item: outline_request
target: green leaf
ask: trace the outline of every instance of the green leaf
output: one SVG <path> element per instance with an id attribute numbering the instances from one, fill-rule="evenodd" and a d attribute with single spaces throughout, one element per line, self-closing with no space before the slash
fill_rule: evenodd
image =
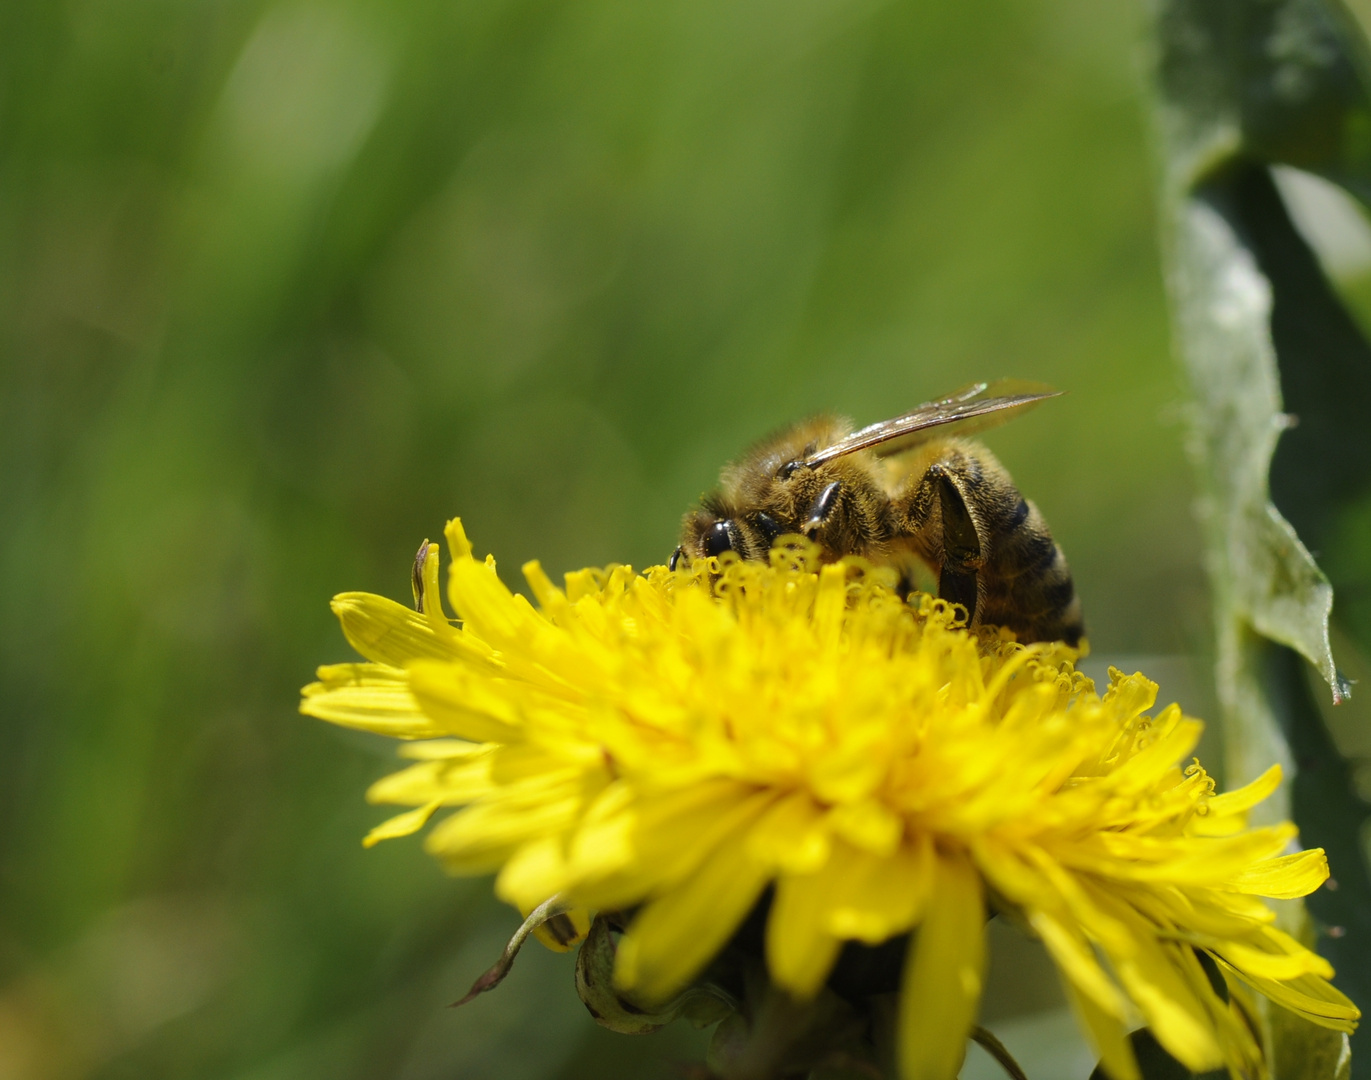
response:
<path id="1" fill-rule="evenodd" d="M 1349 1080 L 1351 1072 L 1351 1055 L 1348 1037 L 1344 1034 L 1319 1027 L 1300 1017 L 1283 1009 L 1273 1008 L 1269 1010 L 1273 1050 L 1272 1071 L 1274 1080 Z"/>
<path id="2" fill-rule="evenodd" d="M 1157 10 L 1157 119 L 1163 158 L 1162 232 L 1177 344 L 1193 398 L 1190 448 L 1198 471 L 1216 628 L 1217 678 L 1229 783 L 1251 779 L 1277 759 L 1293 777 L 1287 806 L 1273 799 L 1265 812 L 1296 819 L 1305 845 L 1326 847 L 1338 886 L 1309 898 L 1321 949 L 1339 970 L 1338 984 L 1363 1006 L 1371 1003 L 1371 881 L 1360 839 L 1368 808 L 1352 788 L 1351 767 L 1328 733 L 1299 656 L 1313 664 L 1338 704 L 1349 692 L 1333 661 L 1329 630 L 1335 589 L 1357 595 L 1371 584 L 1371 549 L 1343 543 L 1332 582 L 1311 555 L 1339 543 L 1349 521 L 1371 496 L 1371 348 L 1288 211 L 1270 168 L 1278 163 L 1320 176 L 1371 203 L 1371 71 L 1366 44 L 1347 12 L 1329 0 L 1162 0 Z M 1303 1054 L 1281 1044 L 1296 1028 L 1272 1022 L 1272 1054 L 1279 1061 Z M 1338 1057 L 1325 1055 L 1311 1076 L 1331 1076 Z M 1355 1075 L 1371 1077 L 1369 1054 Z"/>

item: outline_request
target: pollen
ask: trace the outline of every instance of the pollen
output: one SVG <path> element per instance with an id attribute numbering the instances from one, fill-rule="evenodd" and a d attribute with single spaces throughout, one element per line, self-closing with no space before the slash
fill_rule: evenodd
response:
<path id="1" fill-rule="evenodd" d="M 447 525 L 449 613 L 442 607 L 437 544 L 425 551 L 415 587 L 421 611 L 368 593 L 345 593 L 333 601 L 347 639 L 367 661 L 323 667 L 301 703 L 307 715 L 404 739 L 409 766 L 372 786 L 371 801 L 410 808 L 373 831 L 371 841 L 419 831 L 442 812 L 425 845 L 454 874 L 494 874 L 497 895 L 527 913 L 557 897 L 582 929 L 590 912 L 631 912 L 613 968 L 616 985 L 644 1000 L 666 1000 L 689 986 L 770 890 L 764 954 L 771 981 L 799 1000 L 820 992 L 845 942 L 876 944 L 913 932 L 899 996 L 899 1067 L 906 1080 L 951 1080 L 958 1068 L 984 980 L 986 916 L 1001 910 L 1040 937 L 1060 971 L 1082 1026 L 1114 1080 L 1139 1077 L 1126 1032 L 1143 1022 L 1186 1068 L 1261 1075 L 1262 1052 L 1243 1011 L 1260 994 L 1324 1027 L 1352 1031 L 1360 1014 L 1332 984 L 1327 962 L 1278 929 L 1262 899 L 1305 896 L 1329 876 L 1322 850 L 1292 850 L 1293 826 L 1247 827 L 1246 813 L 1277 787 L 1279 769 L 1224 795 L 1192 755 L 1203 726 L 1173 705 L 1156 709 L 1157 684 L 1113 669 L 1103 693 L 1073 666 L 1078 654 L 1063 644 L 1022 645 L 991 627 L 969 632 L 953 607 L 922 594 L 902 599 L 887 572 L 852 559 L 822 567 L 805 544 L 773 548 L 769 564 L 718 558 L 637 573 L 625 565 L 575 572 L 558 589 L 535 562 L 523 567 L 532 603 L 500 581 L 493 558 L 476 559 L 459 520 Z M 1229 992 L 1217 993 L 1205 969 L 1217 969 Z"/>

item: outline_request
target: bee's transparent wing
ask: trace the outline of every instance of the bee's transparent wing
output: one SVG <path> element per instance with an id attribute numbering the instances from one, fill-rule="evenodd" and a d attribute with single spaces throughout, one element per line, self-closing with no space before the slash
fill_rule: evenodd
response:
<path id="1" fill-rule="evenodd" d="M 939 435 L 968 434 L 995 426 L 1041 401 L 1063 393 L 1045 384 L 1015 379 L 1003 379 L 988 383 L 974 383 L 942 399 L 924 404 L 901 416 L 867 426 L 828 446 L 820 448 L 800 463 L 808 468 L 857 451 L 870 448 L 883 457 L 899 454 L 925 441 L 935 433 Z"/>

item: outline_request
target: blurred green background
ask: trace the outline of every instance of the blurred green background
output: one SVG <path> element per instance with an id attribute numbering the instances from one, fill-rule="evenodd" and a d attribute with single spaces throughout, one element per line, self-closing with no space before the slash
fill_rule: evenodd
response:
<path id="1" fill-rule="evenodd" d="M 1203 650 L 1207 618 L 1154 233 L 1151 168 L 1138 70 L 1141 11 L 1094 0 L 705 0 L 443 0 L 285 2 L 10 0 L 0 14 L 0 1078 L 372 1078 L 675 1076 L 701 1043 L 689 1029 L 636 1039 L 599 1031 L 573 995 L 569 958 L 530 949 L 502 990 L 456 1013 L 443 1009 L 495 955 L 518 918 L 491 900 L 489 882 L 447 880 L 411 838 L 364 853 L 358 839 L 388 812 L 363 804 L 364 786 L 393 767 L 393 745 L 297 716 L 297 691 L 319 663 L 348 658 L 327 601 L 346 588 L 406 597 L 413 551 L 456 513 L 508 574 L 535 555 L 553 572 L 612 561 L 659 562 L 672 550 L 679 516 L 729 457 L 775 426 L 822 408 L 871 422 L 979 377 L 1044 379 L 1071 392 L 988 440 L 1050 520 L 1075 569 L 1096 656 L 1189 657 Z"/>

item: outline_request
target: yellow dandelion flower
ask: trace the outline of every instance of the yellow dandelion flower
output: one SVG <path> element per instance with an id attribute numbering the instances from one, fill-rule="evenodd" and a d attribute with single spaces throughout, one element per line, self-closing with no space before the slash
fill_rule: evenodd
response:
<path id="1" fill-rule="evenodd" d="M 458 521 L 449 526 L 451 622 L 439 602 L 437 546 L 420 559 L 421 612 L 371 594 L 345 593 L 333 601 L 347 639 L 369 662 L 326 667 L 304 692 L 303 712 L 337 723 L 415 740 L 412 765 L 371 788 L 372 801 L 415 807 L 376 829 L 367 842 L 417 831 L 440 807 L 463 807 L 432 829 L 426 847 L 456 874 L 497 873 L 496 893 L 526 913 L 555 896 L 584 909 L 632 913 L 614 961 L 617 985 L 645 1000 L 665 1000 L 689 985 L 770 889 L 764 957 L 772 982 L 801 1001 L 820 992 L 845 942 L 877 944 L 913 931 L 899 998 L 899 1069 L 905 1080 L 947 1080 L 956 1074 L 981 993 L 988 907 L 1010 914 L 1042 938 L 1101 1061 L 1116 1080 L 1139 1076 L 1126 1033 L 1141 1022 L 1188 1069 L 1260 1074 L 1261 1054 L 1243 1009 L 1254 991 L 1322 1026 L 1350 1032 L 1360 1014 L 1331 984 L 1328 963 L 1277 928 L 1263 898 L 1303 897 L 1329 874 L 1322 850 L 1291 851 L 1294 826 L 1247 828 L 1245 812 L 1276 788 L 1278 768 L 1238 791 L 1219 796 L 1199 763 L 1184 765 L 1202 728 L 1173 705 L 1151 714 L 1158 688 L 1140 675 L 1114 673 L 1104 695 L 1072 667 L 1070 651 L 967 633 L 941 601 L 903 602 L 877 573 L 849 563 L 817 567 L 798 549 L 774 550 L 771 566 L 733 561 L 678 571 L 579 571 L 557 590 L 535 562 L 523 568 L 537 607 L 499 581 L 493 559 L 477 560 Z"/>

